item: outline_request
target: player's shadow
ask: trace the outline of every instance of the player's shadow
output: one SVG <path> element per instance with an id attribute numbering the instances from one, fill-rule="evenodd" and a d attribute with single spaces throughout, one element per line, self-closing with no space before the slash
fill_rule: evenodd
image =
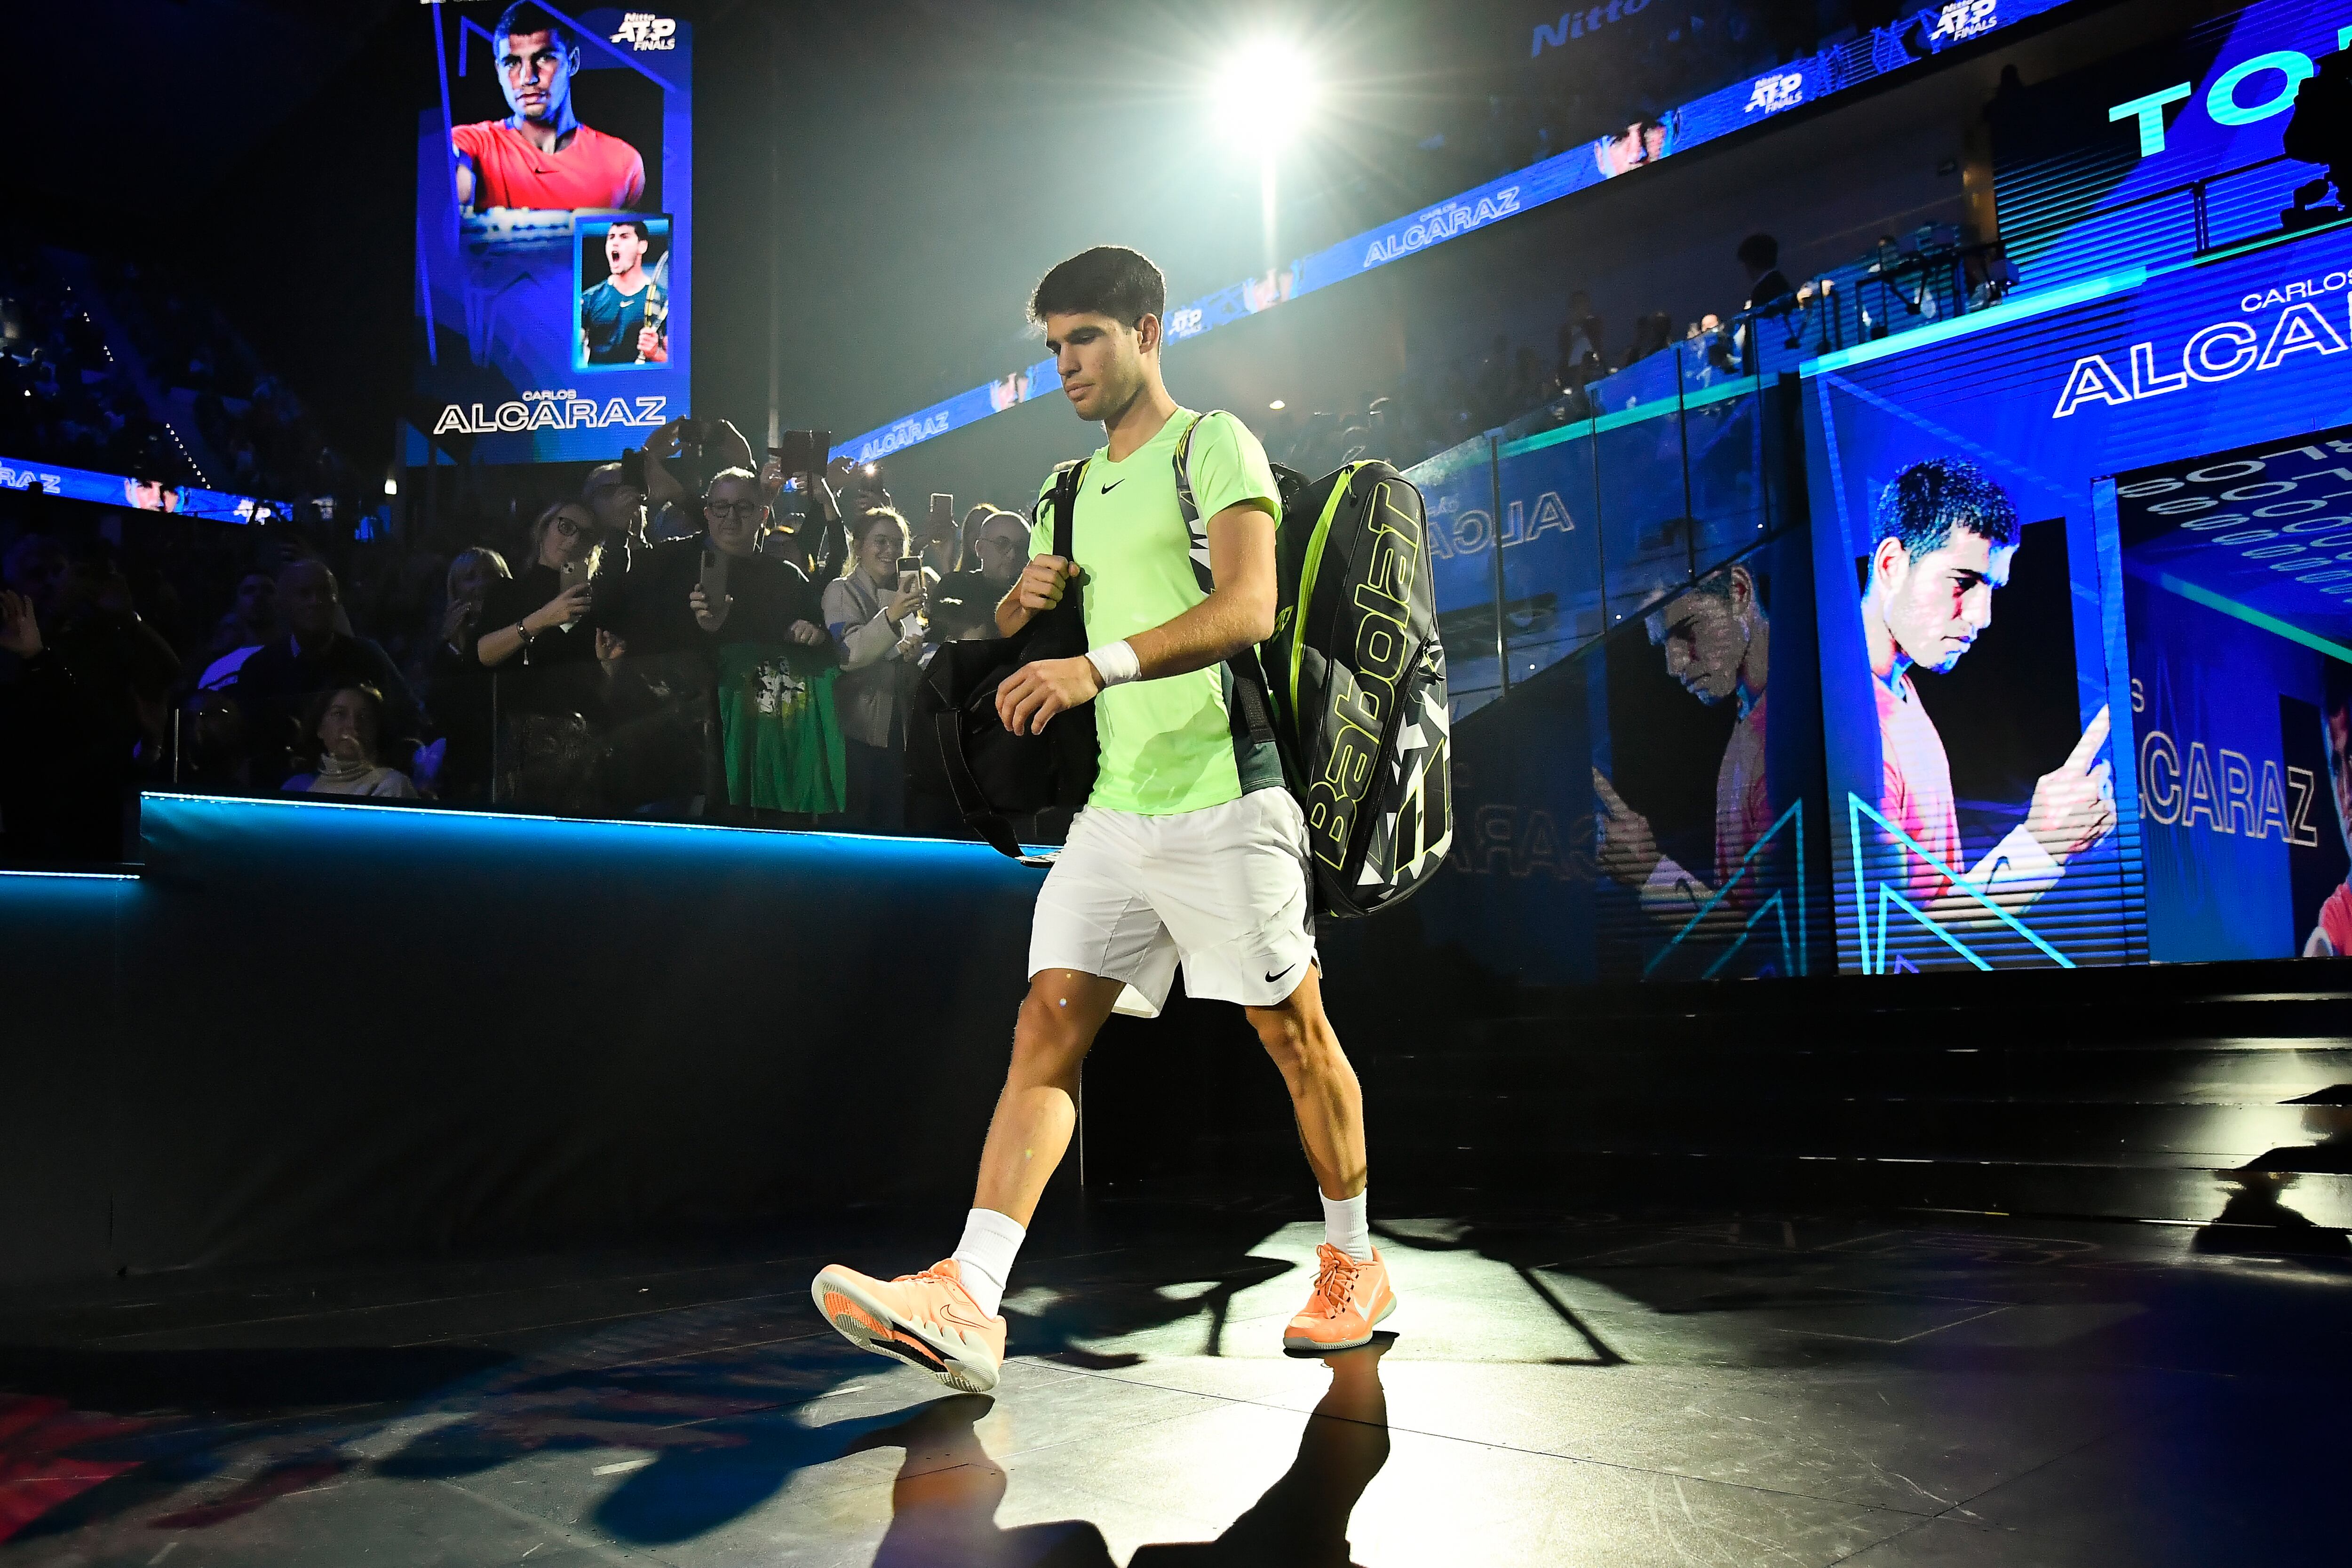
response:
<path id="1" fill-rule="evenodd" d="M 1379 1362 L 1397 1336 L 1383 1331 L 1367 1346 L 1325 1358 L 1332 1382 L 1308 1418 L 1291 1468 L 1215 1541 L 1144 1544 L 1130 1558 L 1130 1568 L 1314 1568 L 1349 1562 L 1348 1529 L 1356 1503 L 1388 1460 L 1391 1446 Z M 875 1568 L 1108 1568 L 1113 1560 L 1099 1528 L 1084 1520 L 1004 1528 L 994 1520 L 1006 1490 L 1005 1472 L 986 1454 L 972 1426 L 992 1406 L 988 1399 L 961 1395 L 924 1405 L 899 1426 L 869 1434 L 859 1446 L 904 1445 L 908 1458 L 893 1487 L 893 1521 L 874 1559 Z"/>

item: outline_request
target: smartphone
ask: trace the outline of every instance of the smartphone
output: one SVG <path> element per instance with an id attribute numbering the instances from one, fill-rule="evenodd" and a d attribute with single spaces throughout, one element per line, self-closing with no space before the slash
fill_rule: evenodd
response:
<path id="1" fill-rule="evenodd" d="M 642 448 L 631 448 L 624 451 L 621 457 L 623 484 L 642 492 L 646 489 L 645 454 Z"/>
<path id="2" fill-rule="evenodd" d="M 902 594 L 920 593 L 924 584 L 923 563 L 919 555 L 902 555 L 898 561 L 898 592 Z"/>
<path id="3" fill-rule="evenodd" d="M 702 418 L 689 417 L 680 421 L 679 437 L 681 447 L 684 450 L 699 454 L 706 443 L 710 421 Z"/>
<path id="4" fill-rule="evenodd" d="M 567 592 L 573 588 L 590 583 L 591 565 L 586 560 L 574 560 L 563 563 L 559 569 L 559 592 Z M 575 621 L 562 623 L 560 629 L 567 634 L 575 630 L 579 623 Z"/>
<path id="5" fill-rule="evenodd" d="M 699 584 L 708 609 L 714 614 L 723 605 L 727 595 L 728 563 L 725 555 L 706 547 L 701 555 Z"/>
<path id="6" fill-rule="evenodd" d="M 782 443 L 770 448 L 785 475 L 823 473 L 832 440 L 831 432 L 819 430 L 789 430 L 782 433 Z"/>
<path id="7" fill-rule="evenodd" d="M 934 492 L 930 494 L 929 512 L 929 537 L 939 540 L 951 540 L 955 538 L 955 521 L 954 499 L 950 493 Z"/>

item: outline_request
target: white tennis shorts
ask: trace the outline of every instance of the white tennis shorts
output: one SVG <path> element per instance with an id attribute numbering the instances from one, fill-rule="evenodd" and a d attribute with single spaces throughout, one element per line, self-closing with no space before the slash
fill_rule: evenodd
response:
<path id="1" fill-rule="evenodd" d="M 1039 894 L 1034 915 L 1028 973 L 1064 968 L 1124 983 L 1116 1012 L 1149 1018 L 1160 1014 L 1181 959 L 1189 995 L 1262 1007 L 1286 1000 L 1316 961 L 1306 831 L 1301 810 L 1287 790 L 1267 787 L 1219 805 L 1181 814 L 1147 816 L 1088 806 L 1080 812 Z"/>

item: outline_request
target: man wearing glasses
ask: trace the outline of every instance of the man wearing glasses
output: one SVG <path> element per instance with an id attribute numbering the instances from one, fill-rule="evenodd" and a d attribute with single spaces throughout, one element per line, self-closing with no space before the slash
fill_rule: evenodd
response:
<path id="1" fill-rule="evenodd" d="M 626 574 L 599 584 L 593 619 L 625 639 L 634 656 L 708 651 L 723 643 L 761 642 L 816 647 L 828 644 L 819 595 L 798 565 L 759 553 L 758 544 L 770 510 L 757 476 L 746 467 L 727 467 L 711 478 L 701 504 L 703 531 L 697 536 L 659 542 L 644 550 Z M 707 574 L 715 591 L 707 595 L 702 585 Z"/>

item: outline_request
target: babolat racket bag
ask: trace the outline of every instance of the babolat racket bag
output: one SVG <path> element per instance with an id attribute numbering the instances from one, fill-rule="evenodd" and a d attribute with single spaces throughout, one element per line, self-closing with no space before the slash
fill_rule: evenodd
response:
<path id="1" fill-rule="evenodd" d="M 1244 710 L 1265 704 L 1290 786 L 1306 817 L 1319 914 L 1336 919 L 1367 915 L 1395 904 L 1417 889 L 1441 865 L 1452 839 L 1449 713 L 1444 656 L 1438 634 L 1423 497 L 1392 465 L 1362 459 L 1316 481 L 1277 467 L 1284 507 L 1276 543 L 1280 588 L 1275 633 L 1252 657 L 1234 660 L 1236 697 Z M 1207 542 L 1188 480 L 1189 429 L 1176 456 L 1180 503 L 1192 532 L 1196 570 L 1207 575 Z"/>

